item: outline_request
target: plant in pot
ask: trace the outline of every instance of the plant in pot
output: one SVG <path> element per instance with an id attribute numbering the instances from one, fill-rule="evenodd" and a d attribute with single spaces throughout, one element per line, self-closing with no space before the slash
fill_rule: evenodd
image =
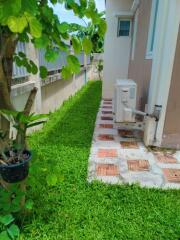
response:
<path id="1" fill-rule="evenodd" d="M 8 141 L 7 142 L 6 133 L 0 132 L 0 173 L 3 180 L 8 183 L 15 183 L 19 182 L 23 180 L 28 176 L 29 168 L 29 162 L 32 156 L 31 151 L 28 149 L 26 141 L 27 130 L 38 125 L 45 123 L 48 116 L 47 114 L 31 114 L 27 115 L 23 112 L 14 111 L 6 110 L 0 110 L 0 114 L 5 118 L 11 123 L 12 127 L 16 129 L 16 138 Z"/>

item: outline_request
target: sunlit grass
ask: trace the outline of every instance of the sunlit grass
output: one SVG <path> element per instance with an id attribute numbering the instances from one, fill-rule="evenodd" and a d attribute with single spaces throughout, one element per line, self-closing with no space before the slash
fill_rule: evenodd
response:
<path id="1" fill-rule="evenodd" d="M 163 239 L 172 240 L 178 240 L 180 236 L 180 191 L 164 191 L 151 189 L 143 189 L 137 186 L 118 186 L 106 185 L 97 182 L 90 184 L 86 181 L 88 160 L 96 116 L 101 97 L 101 82 L 91 82 L 76 95 L 69 100 L 57 111 L 51 116 L 50 120 L 40 132 L 33 134 L 30 140 L 30 145 L 37 153 L 36 159 L 34 159 L 31 177 L 31 186 L 28 192 L 28 198 L 34 199 L 34 208 L 30 216 L 26 218 L 22 232 L 22 239 L 29 240 L 34 239 L 47 240 L 61 239 L 66 240 L 125 240 L 129 239 L 136 240 L 159 240 Z M 58 176 L 58 184 L 54 187 L 48 187 L 46 181 L 47 174 L 53 172 Z"/>

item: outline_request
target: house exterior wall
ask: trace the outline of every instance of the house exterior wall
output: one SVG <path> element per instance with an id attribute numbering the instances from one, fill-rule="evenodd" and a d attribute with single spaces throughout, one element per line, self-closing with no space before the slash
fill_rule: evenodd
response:
<path id="1" fill-rule="evenodd" d="M 132 4 L 133 0 L 120 0 L 122 1 L 116 0 L 107 0 L 106 3 L 106 16 L 108 27 L 105 39 L 105 44 L 104 63 L 104 67 L 103 90 L 103 97 L 106 98 L 112 98 L 113 96 L 114 88 L 114 84 L 117 78 L 127 78 L 128 76 L 128 68 L 130 51 L 131 41 L 131 37 L 117 37 L 118 17 L 114 15 L 120 13 L 118 12 L 126 11 L 130 11 Z"/>
<path id="2" fill-rule="evenodd" d="M 180 26 L 179 28 L 178 40 L 177 42 L 176 53 L 174 63 L 172 76 L 170 89 L 166 114 L 164 130 L 163 137 L 163 141 L 162 145 L 165 146 L 177 148 L 180 148 Z"/>
<path id="3" fill-rule="evenodd" d="M 137 90 L 137 108 L 141 110 L 145 110 L 145 105 L 147 102 L 149 83 L 151 78 L 152 60 L 153 59 L 146 59 L 147 42 L 148 38 L 149 27 L 151 11 L 151 7 L 152 1 L 150 0 L 142 0 L 136 13 L 137 15 L 138 13 L 138 20 L 135 47 L 133 60 L 132 57 L 132 52 L 131 55 L 130 61 L 129 63 L 128 78 L 135 80 L 137 84 L 138 89 Z"/>

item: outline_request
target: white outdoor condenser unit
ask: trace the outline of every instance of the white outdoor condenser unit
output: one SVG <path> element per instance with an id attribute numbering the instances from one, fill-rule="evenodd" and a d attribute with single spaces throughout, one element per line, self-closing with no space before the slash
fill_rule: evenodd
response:
<path id="1" fill-rule="evenodd" d="M 133 80 L 127 79 L 118 79 L 116 82 L 115 88 L 114 101 L 114 106 L 115 122 L 120 123 L 131 122 L 131 123 L 135 122 L 135 115 L 133 111 L 134 110 L 136 109 L 136 99 L 137 89 L 137 85 Z"/>

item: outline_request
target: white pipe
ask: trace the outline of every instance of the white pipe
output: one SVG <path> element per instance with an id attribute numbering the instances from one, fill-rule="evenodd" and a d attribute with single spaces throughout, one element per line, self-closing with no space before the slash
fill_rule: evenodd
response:
<path id="1" fill-rule="evenodd" d="M 159 0 L 159 4 L 157 18 L 157 23 L 155 32 L 155 36 L 153 53 L 152 70 L 150 84 L 149 88 L 148 105 L 148 113 L 151 114 L 153 113 L 155 104 L 156 104 L 156 99 L 157 93 L 159 90 L 158 85 L 159 79 L 159 75 L 160 73 L 159 68 L 161 64 L 162 58 L 161 59 L 163 50 L 164 52 L 164 48 L 163 44 L 165 37 L 165 28 L 167 21 L 167 17 L 169 2 L 169 0 Z"/>
<path id="2" fill-rule="evenodd" d="M 132 5 L 131 10 L 134 14 L 139 6 L 140 2 L 140 1 L 141 0 L 134 0 Z"/>
<path id="3" fill-rule="evenodd" d="M 159 8 L 157 22 L 157 28 L 155 34 L 155 43 L 153 59 L 152 74 L 151 78 L 149 95 L 148 102 L 148 113 L 153 113 L 155 105 L 161 105 L 162 107 L 160 118 L 158 124 L 155 138 L 156 140 L 155 145 L 160 146 L 162 142 L 163 132 L 166 114 L 168 99 L 171 80 L 174 60 L 178 34 L 180 18 L 180 1 L 178 0 L 168 1 L 170 0 L 159 0 Z"/>
<path id="4" fill-rule="evenodd" d="M 180 21 L 180 2 L 179 0 L 175 0 L 173 1 L 169 1 L 168 13 L 167 18 L 167 24 L 165 29 L 164 50 L 161 59 L 162 61 L 161 65 L 158 89 L 156 99 L 156 104 L 158 105 L 162 105 L 161 116 L 158 123 L 157 128 L 155 139 L 156 139 L 156 146 L 160 146 L 162 142 L 164 127 L 166 115 L 169 93 L 171 82 L 174 63 L 175 54 L 176 50 L 178 34 Z"/>
<path id="5" fill-rule="evenodd" d="M 134 114 L 143 116 L 147 116 L 147 113 L 134 109 L 131 109 L 131 110 Z"/>

